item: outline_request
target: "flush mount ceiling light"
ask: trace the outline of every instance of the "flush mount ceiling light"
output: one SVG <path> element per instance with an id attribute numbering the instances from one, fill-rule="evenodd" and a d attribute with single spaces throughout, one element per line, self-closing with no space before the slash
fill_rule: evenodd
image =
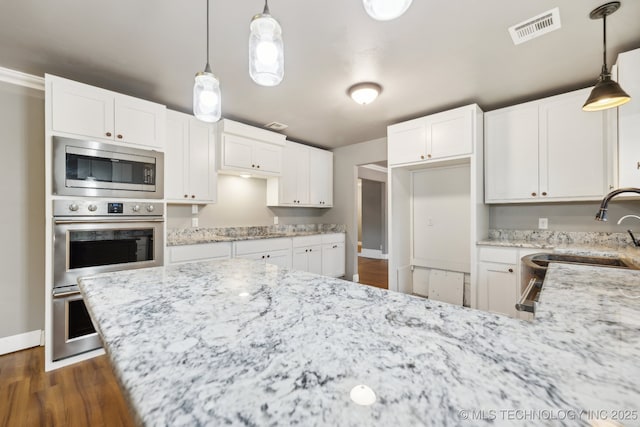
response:
<path id="1" fill-rule="evenodd" d="M 608 69 L 606 59 L 606 17 L 619 9 L 620 1 L 615 1 L 604 4 L 590 12 L 590 18 L 594 20 L 599 19 L 603 19 L 603 63 L 602 70 L 597 83 L 583 107 L 583 111 L 598 111 L 619 106 L 629 102 L 631 98 L 619 85 L 616 81 L 612 80 L 611 75 Z"/>
<path id="2" fill-rule="evenodd" d="M 406 12 L 406 11 L 410 6 L 413 0 L 363 0 L 363 4 L 366 11 L 372 18 L 380 21 L 384 21 L 396 19 Z"/>
<path id="3" fill-rule="evenodd" d="M 253 17 L 250 24 L 249 55 L 249 61 L 250 75 L 253 81 L 258 84 L 264 86 L 276 86 L 282 81 L 284 74 L 284 55 L 282 33 L 279 23 L 270 15 L 267 0 L 265 0 L 265 6 L 262 14 L 258 14 Z"/>
<path id="4" fill-rule="evenodd" d="M 352 86 L 348 89 L 348 93 L 351 98 L 357 103 L 363 105 L 369 104 L 374 101 L 382 90 L 381 86 L 379 84 L 368 82 L 364 83 L 359 83 Z"/>
<path id="5" fill-rule="evenodd" d="M 193 111 L 196 118 L 205 122 L 213 123 L 219 120 L 221 116 L 221 95 L 219 81 L 211 71 L 209 60 L 209 0 L 207 0 L 207 38 L 206 42 L 207 52 L 207 61 L 204 71 L 196 73 L 193 94 Z"/>

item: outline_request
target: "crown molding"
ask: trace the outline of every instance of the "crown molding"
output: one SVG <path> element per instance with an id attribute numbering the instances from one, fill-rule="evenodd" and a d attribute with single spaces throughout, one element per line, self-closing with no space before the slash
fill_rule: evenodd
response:
<path id="1" fill-rule="evenodd" d="M 44 78 L 14 70 L 2 67 L 0 67 L 0 81 L 22 86 L 27 87 L 38 90 L 44 91 L 45 87 L 45 82 Z"/>
<path id="2" fill-rule="evenodd" d="M 388 168 L 379 165 L 373 164 L 367 164 L 358 166 L 366 169 L 373 170 L 379 172 L 386 173 L 388 172 Z"/>

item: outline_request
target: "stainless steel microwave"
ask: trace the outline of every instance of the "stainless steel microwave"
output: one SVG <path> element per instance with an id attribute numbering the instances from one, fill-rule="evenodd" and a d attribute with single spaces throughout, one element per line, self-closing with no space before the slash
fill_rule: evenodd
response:
<path id="1" fill-rule="evenodd" d="M 71 196 L 102 197 L 135 198 L 145 199 L 149 198 L 162 199 L 164 194 L 164 154 L 160 152 L 127 147 L 93 141 L 53 136 L 53 186 L 52 191 L 54 195 Z"/>

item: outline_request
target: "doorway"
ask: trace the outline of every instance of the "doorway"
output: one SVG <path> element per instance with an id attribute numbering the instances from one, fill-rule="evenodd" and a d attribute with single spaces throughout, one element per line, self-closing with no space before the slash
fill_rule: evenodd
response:
<path id="1" fill-rule="evenodd" d="M 358 167 L 358 191 L 357 212 L 358 234 L 358 274 L 360 283 L 381 288 L 388 289 L 387 212 L 387 191 L 386 184 L 387 176 L 386 161 L 372 164 L 363 165 Z"/>

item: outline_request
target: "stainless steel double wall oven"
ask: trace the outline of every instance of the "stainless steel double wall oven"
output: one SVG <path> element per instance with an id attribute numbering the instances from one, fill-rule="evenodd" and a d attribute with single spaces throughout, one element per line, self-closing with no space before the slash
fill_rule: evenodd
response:
<path id="1" fill-rule="evenodd" d="M 58 195 L 83 197 L 53 200 L 53 360 L 58 360 L 102 347 L 101 342 L 81 297 L 77 283 L 79 277 L 105 272 L 159 266 L 163 265 L 164 237 L 164 204 L 156 200 L 163 197 L 163 155 L 159 152 L 134 149 L 95 142 L 55 137 L 54 141 L 53 194 Z"/>

